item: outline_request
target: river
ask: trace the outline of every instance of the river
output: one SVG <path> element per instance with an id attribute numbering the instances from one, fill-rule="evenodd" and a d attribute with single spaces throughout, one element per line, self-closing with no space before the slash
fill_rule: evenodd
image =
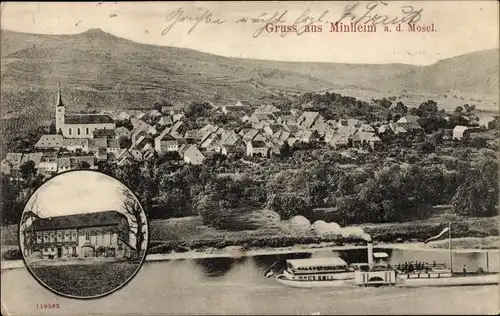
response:
<path id="1" fill-rule="evenodd" d="M 238 258 L 213 258 L 146 262 L 134 279 L 121 289 L 106 297 L 93 300 L 79 300 L 60 297 L 40 286 L 24 268 L 2 270 L 2 304 L 8 314 L 31 314 L 35 313 L 65 315 L 77 313 L 132 314 L 423 314 L 489 314 L 498 313 L 499 286 L 442 287 L 438 288 L 364 288 L 300 289 L 286 287 L 263 277 L 264 270 L 274 261 L 288 258 L 309 257 L 308 252 L 299 254 L 272 255 Z M 446 262 L 448 252 L 422 252 L 395 250 L 387 250 L 393 263 L 403 260 L 417 260 L 428 261 L 433 257 L 438 262 Z M 460 270 L 465 263 L 471 271 L 480 267 L 485 269 L 485 253 L 461 253 L 453 257 Z M 349 262 L 362 261 L 365 251 L 336 252 Z M 498 252 L 494 251 L 488 264 L 491 271 L 498 271 Z M 59 309 L 39 311 L 36 304 L 59 304 Z M 313 256 L 331 256 L 332 252 L 324 253 L 318 252 Z"/>

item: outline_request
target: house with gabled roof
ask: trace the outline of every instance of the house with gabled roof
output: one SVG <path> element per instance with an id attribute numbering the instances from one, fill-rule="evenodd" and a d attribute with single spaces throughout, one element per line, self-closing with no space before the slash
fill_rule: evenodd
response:
<path id="1" fill-rule="evenodd" d="M 190 129 L 192 130 L 187 130 L 184 136 L 184 139 L 189 143 L 196 143 L 201 140 L 201 139 L 203 135 L 199 132 L 201 131 L 194 129 Z"/>
<path id="2" fill-rule="evenodd" d="M 47 175 L 56 173 L 58 169 L 58 158 L 56 153 L 43 153 L 43 154 L 38 165 L 38 171 L 43 174 Z"/>
<path id="3" fill-rule="evenodd" d="M 95 129 L 92 134 L 92 137 L 90 138 L 107 138 L 112 139 L 110 138 L 115 138 L 115 130 L 107 129 Z"/>
<path id="4" fill-rule="evenodd" d="M 303 142 L 308 143 L 315 139 L 312 131 L 308 130 L 302 130 L 295 133 L 295 137 L 299 140 Z"/>
<path id="5" fill-rule="evenodd" d="M 248 121 L 252 123 L 253 124 L 264 123 L 266 122 L 270 124 L 274 123 L 276 121 L 274 115 L 271 113 L 261 113 L 257 112 L 259 113 L 254 113 L 253 115 L 249 117 Z"/>
<path id="6" fill-rule="evenodd" d="M 245 142 L 256 140 L 254 141 L 263 141 L 266 139 L 258 130 L 254 129 L 251 129 L 247 131 L 242 138 Z"/>
<path id="7" fill-rule="evenodd" d="M 269 148 L 267 144 L 263 141 L 248 141 L 246 144 L 246 152 L 247 156 L 251 157 L 258 156 L 265 157 L 269 157 Z"/>
<path id="8" fill-rule="evenodd" d="M 184 119 L 185 118 L 185 114 L 183 113 L 177 113 L 172 116 L 172 121 L 175 123 L 180 121 Z"/>
<path id="9" fill-rule="evenodd" d="M 330 130 L 330 126 L 327 123 L 323 122 L 317 122 L 309 129 L 312 131 L 317 131 L 319 135 L 324 135 Z"/>
<path id="10" fill-rule="evenodd" d="M 158 124 L 162 126 L 172 126 L 174 122 L 173 121 L 171 117 L 167 115 L 164 115 L 158 120 Z"/>
<path id="11" fill-rule="evenodd" d="M 139 128 L 144 130 L 148 130 L 150 126 L 148 123 L 141 119 L 136 119 L 138 120 L 133 120 L 132 123 L 134 130 Z"/>
<path id="12" fill-rule="evenodd" d="M 250 102 L 247 100 L 239 100 L 235 105 L 235 106 L 246 107 L 250 107 L 252 106 Z"/>
<path id="13" fill-rule="evenodd" d="M 83 152 L 89 152 L 89 139 L 85 139 L 75 138 L 71 139 L 65 138 L 63 141 L 63 145 L 62 147 L 71 152 L 74 152 L 79 150 Z"/>
<path id="14" fill-rule="evenodd" d="M 122 126 L 116 128 L 114 132 L 115 132 L 115 137 L 116 139 L 120 139 L 122 137 L 130 138 L 131 136 L 131 131 L 130 131 L 126 128 Z"/>
<path id="15" fill-rule="evenodd" d="M 220 136 L 213 132 L 203 139 L 200 145 L 200 148 L 206 149 L 210 146 L 213 145 L 221 139 Z"/>
<path id="16" fill-rule="evenodd" d="M 120 152 L 121 150 L 120 146 L 119 141 L 118 139 L 107 139 L 106 142 L 107 140 L 106 152 L 108 153 L 112 153 L 116 154 Z"/>
<path id="17" fill-rule="evenodd" d="M 273 135 L 273 136 L 283 142 L 285 141 L 293 135 L 285 129 L 282 129 Z"/>
<path id="18" fill-rule="evenodd" d="M 19 170 L 20 165 L 21 165 L 23 153 L 7 153 L 6 157 L 1 161 L 1 169 L 3 174 L 9 175 L 16 176 Z"/>
<path id="19" fill-rule="evenodd" d="M 395 135 L 404 135 L 408 133 L 408 131 L 404 127 L 399 125 L 396 123 L 390 123 L 388 124 L 390 128 Z"/>
<path id="20" fill-rule="evenodd" d="M 97 169 L 97 166 L 95 164 L 95 158 L 92 154 L 91 156 L 83 156 L 63 157 L 59 157 L 58 160 L 58 173 L 59 173 L 70 170 L 78 169 L 82 167 L 83 166 L 87 166 L 89 170 L 90 169 Z"/>
<path id="21" fill-rule="evenodd" d="M 205 157 L 196 146 L 188 144 L 185 145 L 181 146 L 182 147 L 178 150 L 180 155 L 183 159 L 185 163 L 196 165 L 202 164 Z"/>
<path id="22" fill-rule="evenodd" d="M 271 104 L 265 104 L 267 105 L 262 105 L 258 107 L 255 111 L 255 113 L 275 113 L 280 112 L 280 109 Z"/>
<path id="23" fill-rule="evenodd" d="M 162 153 L 168 151 L 167 143 L 165 142 L 174 140 L 176 139 L 171 134 L 170 136 L 171 129 L 169 128 L 165 128 L 154 140 L 154 148 L 158 153 Z"/>
<path id="24" fill-rule="evenodd" d="M 23 154 L 21 162 L 21 166 L 22 165 L 27 162 L 30 161 L 34 162 L 36 170 L 37 169 L 39 169 L 41 160 L 43 156 L 43 153 L 25 153 L 27 154 Z"/>
<path id="25" fill-rule="evenodd" d="M 185 133 L 188 129 L 187 125 L 182 121 L 178 121 L 176 122 L 175 122 L 171 129 L 171 131 L 176 133 L 182 137 L 183 137 Z"/>
<path id="26" fill-rule="evenodd" d="M 107 139 L 100 138 L 98 139 L 89 139 L 88 142 L 88 152 L 92 152 L 94 153 L 98 152 L 99 148 L 107 148 Z"/>
<path id="27" fill-rule="evenodd" d="M 230 131 L 226 131 L 223 135 L 222 133 L 221 138 L 222 144 L 229 145 L 233 145 L 237 143 L 237 142 L 241 140 L 241 137 L 233 131 L 232 130 L 228 130 Z"/>
<path id="28" fill-rule="evenodd" d="M 63 145 L 63 136 L 61 135 L 55 134 L 53 135 L 42 135 L 38 141 L 35 145 L 35 148 L 40 149 L 58 149 L 62 147 Z"/>
<path id="29" fill-rule="evenodd" d="M 357 130 L 358 129 L 354 126 L 341 126 L 337 128 L 336 132 L 339 134 L 345 135 L 345 136 L 349 137 L 355 134 Z"/>
<path id="30" fill-rule="evenodd" d="M 122 111 L 122 112 L 118 114 L 116 118 L 117 118 L 117 120 L 121 121 L 125 120 L 129 120 L 131 117 L 132 116 L 127 113 L 128 112 Z"/>
<path id="31" fill-rule="evenodd" d="M 350 137 L 350 139 L 353 147 L 368 145 L 373 148 L 379 144 L 381 143 L 381 139 L 373 133 L 369 132 L 359 131 Z"/>
<path id="32" fill-rule="evenodd" d="M 282 115 L 277 118 L 277 122 L 280 124 L 285 125 L 292 124 L 296 123 L 296 117 L 292 115 Z"/>
<path id="33" fill-rule="evenodd" d="M 367 124 L 361 124 L 361 125 L 358 129 L 362 131 L 369 132 L 370 132 L 374 133 L 375 131 L 375 130 L 371 125 Z"/>
<path id="34" fill-rule="evenodd" d="M 282 130 L 282 126 L 278 124 L 271 124 L 264 127 L 264 132 L 268 134 L 269 135 L 273 135 Z"/>
<path id="35" fill-rule="evenodd" d="M 468 127 L 466 126 L 456 125 L 453 130 L 453 134 L 452 139 L 457 140 L 469 139 L 470 137 L 470 131 Z"/>
<path id="36" fill-rule="evenodd" d="M 397 126 L 403 127 L 406 131 L 414 133 L 417 132 L 423 132 L 423 129 L 417 121 L 421 118 L 420 117 L 413 115 L 407 115 L 402 117 L 396 122 Z"/>
<path id="37" fill-rule="evenodd" d="M 128 226 L 128 221 L 125 215 L 113 210 L 111 211 L 101 211 L 95 212 L 42 218 L 38 217 L 34 219 L 30 230 L 34 235 L 36 242 L 36 246 L 30 252 L 36 252 L 44 258 L 87 257 L 105 256 L 112 257 L 125 257 L 131 252 L 127 244 L 130 244 L 128 229 L 122 229 Z M 105 255 L 100 249 L 106 249 Z M 121 240 L 127 240 L 126 244 Z"/>
<path id="38" fill-rule="evenodd" d="M 348 136 L 341 134 L 335 134 L 328 138 L 327 144 L 328 144 L 337 149 L 339 148 L 346 147 L 349 145 L 349 140 Z"/>

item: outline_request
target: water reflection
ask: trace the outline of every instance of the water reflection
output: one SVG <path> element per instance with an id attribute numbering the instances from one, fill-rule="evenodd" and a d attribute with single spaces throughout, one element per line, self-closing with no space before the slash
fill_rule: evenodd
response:
<path id="1" fill-rule="evenodd" d="M 231 271 L 245 267 L 251 267 L 259 276 L 271 266 L 275 263 L 278 269 L 285 266 L 286 259 L 300 259 L 316 257 L 340 257 L 349 264 L 367 262 L 367 251 L 364 249 L 351 249 L 353 250 L 335 251 L 327 251 L 292 253 L 272 255 L 258 255 L 249 257 L 233 258 L 206 258 L 193 260 L 197 269 L 207 278 L 216 278 L 225 276 Z M 412 251 L 393 249 L 387 249 L 375 248 L 373 252 L 384 252 L 388 254 L 389 258 L 389 264 L 394 266 L 408 262 L 414 262 L 443 263 L 449 266 L 449 253 L 445 251 Z M 499 260 L 498 255 L 490 255 L 487 259 L 487 254 L 483 252 L 459 253 L 453 253 L 453 270 L 461 272 L 465 265 L 468 272 L 474 272 L 481 268 L 485 271 L 499 272 Z"/>

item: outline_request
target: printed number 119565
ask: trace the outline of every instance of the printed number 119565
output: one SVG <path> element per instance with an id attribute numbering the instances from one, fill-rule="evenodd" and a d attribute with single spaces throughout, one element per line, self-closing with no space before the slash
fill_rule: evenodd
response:
<path id="1" fill-rule="evenodd" d="M 59 304 L 36 304 L 37 309 L 60 309 Z"/>

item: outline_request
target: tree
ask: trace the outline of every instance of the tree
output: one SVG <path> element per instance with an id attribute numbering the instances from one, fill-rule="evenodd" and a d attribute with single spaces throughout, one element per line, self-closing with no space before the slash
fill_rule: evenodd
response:
<path id="1" fill-rule="evenodd" d="M 469 216 L 492 216 L 498 214 L 498 200 L 499 196 L 498 179 L 498 163 L 495 158 L 489 157 L 482 161 L 477 169 L 473 169 L 467 172 L 461 184 L 456 191 L 456 193 L 452 200 L 454 208 L 458 214 Z"/>
<path id="2" fill-rule="evenodd" d="M 431 153 L 435 152 L 435 144 L 430 141 L 426 140 L 426 141 L 422 143 L 420 147 L 421 151 L 425 152 L 426 153 Z"/>
<path id="3" fill-rule="evenodd" d="M 132 144 L 132 140 L 129 138 L 125 136 L 121 136 L 119 139 L 119 145 L 121 149 L 125 149 L 130 148 Z"/>
<path id="4" fill-rule="evenodd" d="M 20 165 L 20 173 L 21 177 L 25 180 L 28 180 L 34 178 L 37 172 L 36 168 L 35 167 L 35 162 L 29 160 Z"/>
<path id="5" fill-rule="evenodd" d="M 294 194 L 275 194 L 271 195 L 268 201 L 268 208 L 274 211 L 280 215 L 281 219 L 287 220 L 297 215 L 301 215 L 308 214 L 310 209 L 310 205 L 307 199 L 303 196 L 298 195 Z"/>
<path id="6" fill-rule="evenodd" d="M 0 180 L 1 178 L 0 187 L 1 191 L 0 206 L 0 213 L 2 221 L 2 224 L 17 224 L 21 218 L 22 208 L 22 198 L 20 185 L 22 184 L 19 181 L 11 180 L 9 176 L 0 173 Z"/>
<path id="7" fill-rule="evenodd" d="M 123 203 L 123 209 L 127 217 L 128 221 L 127 229 L 128 235 L 133 235 L 135 242 L 132 246 L 129 239 L 121 237 L 119 239 L 130 247 L 135 250 L 134 259 L 139 259 L 142 257 L 144 249 L 143 248 L 143 244 L 146 240 L 147 230 L 147 223 L 146 216 L 140 204 L 132 193 L 126 188 L 122 189 Z"/>
<path id="8" fill-rule="evenodd" d="M 52 121 L 49 127 L 49 134 L 52 134 L 53 135 L 57 133 L 56 126 L 57 125 L 53 122 Z"/>
<path id="9" fill-rule="evenodd" d="M 161 112 L 162 108 L 162 104 L 159 102 L 154 102 L 152 108 L 153 109 L 158 111 Z"/>
<path id="10" fill-rule="evenodd" d="M 83 160 L 79 160 L 77 164 L 77 168 L 82 169 L 88 169 L 90 168 L 90 164 L 87 162 Z"/>
<path id="11" fill-rule="evenodd" d="M 281 156 L 286 157 L 290 157 L 292 154 L 292 149 L 287 141 L 285 141 L 280 147 L 280 152 Z"/>
<path id="12" fill-rule="evenodd" d="M 23 212 L 20 225 L 21 231 L 23 235 L 23 249 L 25 256 L 27 256 L 32 253 L 33 248 L 36 244 L 36 236 L 33 229 L 33 224 L 34 220 L 39 219 L 39 215 L 41 211 L 38 200 L 38 194 L 36 194 L 33 201 L 28 209 Z"/>
<path id="13" fill-rule="evenodd" d="M 457 106 L 455 110 L 456 113 L 461 114 L 463 111 L 463 107 L 461 106 Z M 466 107 L 468 108 L 468 106 L 466 103 Z"/>
<path id="14" fill-rule="evenodd" d="M 116 127 L 124 127 L 128 130 L 131 131 L 135 128 L 129 119 L 126 119 L 121 121 L 116 121 Z"/>
<path id="15" fill-rule="evenodd" d="M 393 111 L 398 114 L 402 115 L 406 115 L 408 111 L 408 108 L 400 101 L 398 102 L 397 102 L 396 106 L 395 106 Z"/>
<path id="16" fill-rule="evenodd" d="M 203 103 L 193 102 L 188 105 L 187 104 L 184 110 L 186 117 L 190 118 L 194 118 L 208 116 L 209 112 L 210 111 L 212 107 L 209 103 L 205 102 Z"/>

